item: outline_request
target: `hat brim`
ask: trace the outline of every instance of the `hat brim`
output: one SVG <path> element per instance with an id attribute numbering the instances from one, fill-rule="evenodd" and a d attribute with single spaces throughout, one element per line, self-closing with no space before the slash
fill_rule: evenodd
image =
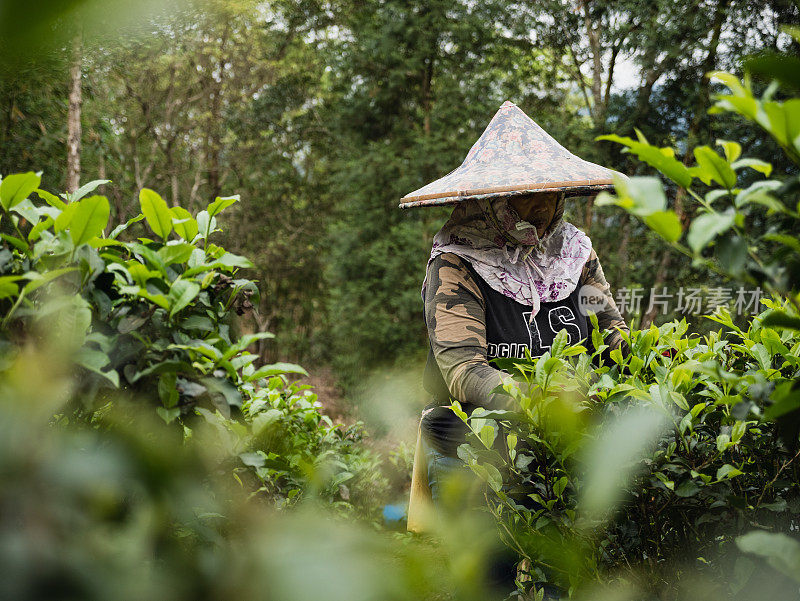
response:
<path id="1" fill-rule="evenodd" d="M 561 192 L 568 196 L 591 196 L 603 191 L 609 191 L 614 189 L 614 181 L 610 179 L 601 179 L 582 182 L 551 182 L 540 184 L 529 184 L 460 191 L 455 196 L 451 193 L 441 193 L 407 197 L 402 198 L 403 202 L 399 204 L 399 208 L 404 209 L 416 207 L 439 206 L 457 204 L 464 201 L 530 194 L 553 192 Z"/>

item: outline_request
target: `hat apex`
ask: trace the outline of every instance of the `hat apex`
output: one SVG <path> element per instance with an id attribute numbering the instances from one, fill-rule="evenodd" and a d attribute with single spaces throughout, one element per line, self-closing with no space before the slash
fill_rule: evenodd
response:
<path id="1" fill-rule="evenodd" d="M 612 189 L 614 171 L 581 159 L 562 146 L 512 102 L 507 99 L 500 107 L 480 137 L 471 148 L 461 165 L 450 173 L 402 197 L 400 208 L 452 204 L 471 199 L 556 191 L 572 195 L 591 195 L 605 189 Z"/>

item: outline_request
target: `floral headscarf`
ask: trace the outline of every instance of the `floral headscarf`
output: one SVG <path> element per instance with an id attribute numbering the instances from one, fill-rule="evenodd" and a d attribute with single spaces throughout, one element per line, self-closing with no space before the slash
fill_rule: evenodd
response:
<path id="1" fill-rule="evenodd" d="M 434 237 L 429 263 L 437 256 L 444 253 L 453 253 L 468 261 L 485 282 L 493 289 L 525 305 L 532 307 L 531 319 L 538 313 L 541 303 L 562 300 L 571 294 L 577 287 L 582 270 L 592 250 L 591 242 L 588 236 L 573 225 L 563 220 L 564 206 L 564 194 L 559 194 L 553 220 L 540 240 L 534 225 L 521 219 L 509 202 L 509 197 L 465 201 L 457 205 L 447 222 Z"/>

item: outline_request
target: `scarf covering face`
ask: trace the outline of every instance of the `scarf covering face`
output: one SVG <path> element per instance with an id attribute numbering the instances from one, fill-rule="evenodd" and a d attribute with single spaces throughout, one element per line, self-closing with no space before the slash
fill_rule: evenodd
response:
<path id="1" fill-rule="evenodd" d="M 520 303 L 532 307 L 531 320 L 538 312 L 542 302 L 551 302 L 564 299 L 576 289 L 583 268 L 592 250 L 591 242 L 588 236 L 573 225 L 563 220 L 564 196 L 559 194 L 555 212 L 550 225 L 541 240 L 534 225 L 521 219 L 505 197 L 464 201 L 456 207 L 448 220 L 434 238 L 429 262 L 442 253 L 453 253 L 468 261 L 476 271 L 491 288 Z M 423 297 L 426 283 L 423 282 Z"/>

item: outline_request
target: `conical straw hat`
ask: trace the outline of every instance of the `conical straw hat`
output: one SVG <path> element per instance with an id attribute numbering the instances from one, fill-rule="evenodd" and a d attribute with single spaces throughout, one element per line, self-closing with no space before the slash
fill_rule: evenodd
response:
<path id="1" fill-rule="evenodd" d="M 399 208 L 453 204 L 469 199 L 495 197 L 538 192 L 559 191 L 571 196 L 594 194 L 602 190 L 613 188 L 613 171 L 575 156 L 562 146 L 512 102 L 505 101 L 459 167 L 443 177 L 403 197 Z"/>

